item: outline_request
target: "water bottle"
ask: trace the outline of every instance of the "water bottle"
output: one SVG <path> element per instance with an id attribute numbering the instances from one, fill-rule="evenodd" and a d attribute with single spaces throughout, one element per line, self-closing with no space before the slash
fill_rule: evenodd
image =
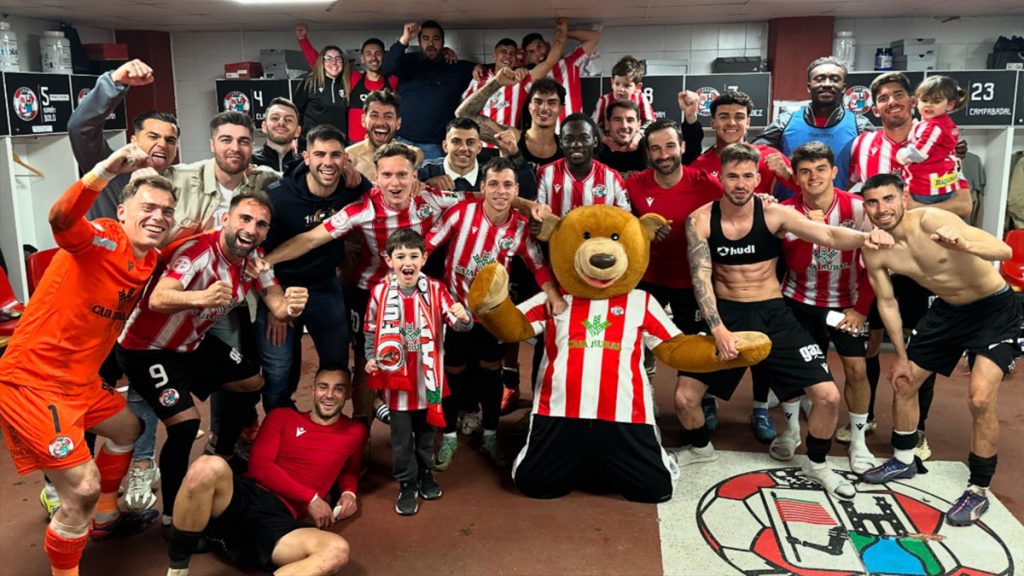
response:
<path id="1" fill-rule="evenodd" d="M 12 72 L 16 72 L 20 71 L 20 67 L 17 36 L 11 29 L 10 23 L 6 21 L 0 21 L 0 71 Z"/>
<path id="2" fill-rule="evenodd" d="M 833 55 L 845 65 L 848 71 L 852 71 L 854 69 L 856 54 L 856 42 L 852 31 L 837 31 L 833 41 Z"/>
<path id="3" fill-rule="evenodd" d="M 40 48 L 42 71 L 48 73 L 69 74 L 73 72 L 70 46 L 70 42 L 61 31 L 44 31 L 40 41 Z"/>

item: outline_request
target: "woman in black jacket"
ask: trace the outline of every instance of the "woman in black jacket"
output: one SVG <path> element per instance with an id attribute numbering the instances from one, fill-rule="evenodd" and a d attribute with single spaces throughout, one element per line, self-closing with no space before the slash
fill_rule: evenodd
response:
<path id="1" fill-rule="evenodd" d="M 348 134 L 347 118 L 347 104 L 349 89 L 349 67 L 342 50 L 336 46 L 328 45 L 321 50 L 316 62 L 315 69 L 306 76 L 299 85 L 295 95 L 294 101 L 299 111 L 302 134 L 299 140 L 300 148 L 305 149 L 305 134 L 314 127 L 321 124 L 330 124 Z"/>

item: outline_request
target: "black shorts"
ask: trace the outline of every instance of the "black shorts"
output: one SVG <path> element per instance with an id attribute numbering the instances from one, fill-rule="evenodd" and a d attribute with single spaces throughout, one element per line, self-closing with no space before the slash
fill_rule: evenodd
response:
<path id="1" fill-rule="evenodd" d="M 663 307 L 667 305 L 671 308 L 673 322 L 680 330 L 689 335 L 704 333 L 710 333 L 702 317 L 692 289 L 688 288 L 674 288 L 656 285 L 645 282 L 640 282 L 638 288 L 651 294 Z"/>
<path id="2" fill-rule="evenodd" d="M 826 317 L 830 311 L 843 313 L 843 308 L 831 308 L 809 305 L 786 297 L 785 302 L 799 323 L 811 336 L 823 352 L 827 352 L 830 340 L 835 346 L 839 356 L 864 358 L 866 354 L 867 336 L 866 332 L 859 335 L 853 335 L 847 332 L 835 329 L 827 324 Z"/>
<path id="3" fill-rule="evenodd" d="M 718 300 L 718 311 L 725 326 L 732 331 L 758 331 L 767 334 L 772 342 L 772 349 L 768 357 L 753 369 L 757 377 L 764 376 L 781 401 L 787 401 L 802 395 L 805 388 L 819 383 L 833 380 L 823 351 L 810 335 L 802 328 L 782 298 L 750 303 Z M 728 401 L 738 386 L 746 368 L 738 368 L 703 374 L 688 373 L 683 374 L 707 385 L 711 394 Z"/>
<path id="4" fill-rule="evenodd" d="M 243 566 L 273 572 L 276 567 L 272 563 L 273 549 L 281 538 L 294 530 L 312 526 L 296 519 L 280 498 L 248 478 L 235 475 L 233 479 L 233 492 L 231 500 L 220 516 L 211 520 L 204 532 L 211 538 L 222 541 L 229 555 L 237 563 Z"/>
<path id="5" fill-rule="evenodd" d="M 513 303 L 518 304 L 536 295 L 540 290 L 533 274 L 522 259 L 517 257 L 511 260 L 508 272 L 509 280 L 509 296 Z"/>
<path id="6" fill-rule="evenodd" d="M 480 324 L 476 324 L 469 332 L 460 332 L 450 329 L 446 332 L 444 345 L 445 355 L 444 362 L 446 366 L 460 366 L 475 365 L 479 362 L 500 362 L 504 357 L 504 346 L 489 332 Z"/>
<path id="7" fill-rule="evenodd" d="M 366 311 L 368 307 L 370 299 L 370 292 L 355 285 L 349 292 L 345 294 L 345 301 L 349 305 L 348 309 L 350 317 L 350 332 L 354 354 L 356 359 L 365 357 L 365 336 L 363 328 L 364 324 Z"/>
<path id="8" fill-rule="evenodd" d="M 189 353 L 160 350 L 127 350 L 118 345 L 116 349 L 118 361 L 128 378 L 130 386 L 147 401 L 161 420 L 165 420 L 194 406 L 193 395 L 202 400 L 225 384 L 247 379 L 260 373 L 259 356 L 249 357 L 212 335 L 207 335 L 195 351 Z"/>
<path id="9" fill-rule="evenodd" d="M 908 358 L 923 369 L 947 376 L 951 374 L 964 351 L 968 352 L 970 359 L 977 355 L 987 357 L 1008 374 L 1015 358 L 1021 354 L 1019 338 L 1021 332 L 1022 314 L 1021 306 L 1012 290 L 1007 286 L 1000 291 L 966 304 L 956 305 L 937 299 L 910 336 L 907 348 Z"/>
<path id="10" fill-rule="evenodd" d="M 899 307 L 903 327 L 908 330 L 916 326 L 924 316 L 935 299 L 935 295 L 908 276 L 893 274 L 891 280 L 893 291 Z M 870 330 L 885 329 L 877 308 L 877 301 L 873 301 L 868 319 Z"/>

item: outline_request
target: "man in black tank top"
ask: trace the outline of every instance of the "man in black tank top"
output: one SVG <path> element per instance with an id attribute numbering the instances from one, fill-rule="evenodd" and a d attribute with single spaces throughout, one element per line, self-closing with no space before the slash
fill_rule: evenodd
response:
<path id="1" fill-rule="evenodd" d="M 816 223 L 789 207 L 765 204 L 753 193 L 760 181 L 758 149 L 744 143 L 735 143 L 721 151 L 723 198 L 694 210 L 687 222 L 687 246 L 695 297 L 723 359 L 733 358 L 737 355 L 734 331 L 756 330 L 768 334 L 774 346 L 767 359 L 752 369 L 768 376 L 773 390 L 784 403 L 808 394 L 813 403 L 807 438 L 807 461 L 803 465 L 804 474 L 834 496 L 848 500 L 856 494 L 850 481 L 829 469 L 825 461 L 836 424 L 840 397 L 822 350 L 796 320 L 783 301 L 775 270 L 783 235 L 789 233 L 807 241 L 842 250 L 893 245 L 892 237 L 879 229 L 869 233 Z M 700 405 L 705 391 L 727 401 L 738 386 L 745 368 L 705 374 L 688 374 L 679 380 L 676 395 L 677 413 L 684 427 L 691 432 L 692 445 L 676 454 L 680 466 L 717 460 Z M 769 453 L 777 459 L 790 460 L 800 442 L 798 410 L 787 416 L 788 429 L 774 440 Z"/>

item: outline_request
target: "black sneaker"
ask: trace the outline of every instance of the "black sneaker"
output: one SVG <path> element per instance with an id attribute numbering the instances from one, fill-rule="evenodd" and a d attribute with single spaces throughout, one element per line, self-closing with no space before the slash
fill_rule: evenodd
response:
<path id="1" fill-rule="evenodd" d="M 400 482 L 400 491 L 395 506 L 395 510 L 399 515 L 408 516 L 418 513 L 418 494 L 416 482 Z"/>
<path id="2" fill-rule="evenodd" d="M 433 500 L 441 498 L 443 494 L 442 490 L 430 471 L 428 471 L 419 477 L 419 495 L 425 500 Z"/>

